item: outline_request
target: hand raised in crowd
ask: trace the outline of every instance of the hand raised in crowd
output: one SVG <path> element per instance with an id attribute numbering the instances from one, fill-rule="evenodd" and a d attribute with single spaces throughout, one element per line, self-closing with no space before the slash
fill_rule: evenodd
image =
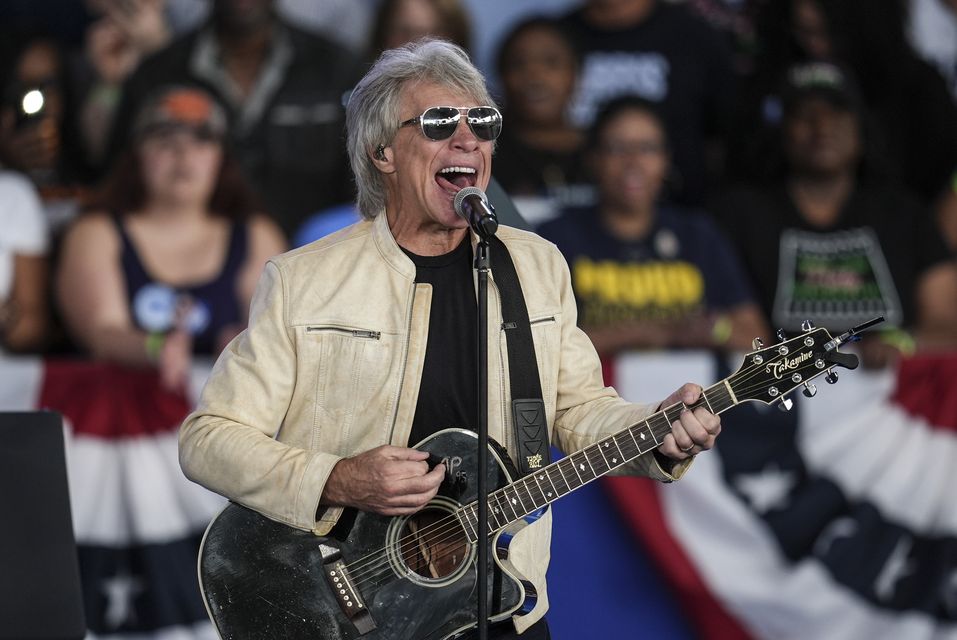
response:
<path id="1" fill-rule="evenodd" d="M 666 436 L 663 443 L 658 450 L 661 454 L 676 460 L 684 460 L 713 447 L 721 430 L 720 417 L 702 407 L 691 410 L 686 409 L 682 412 L 678 421 L 672 423 L 672 432 Z M 680 402 L 690 406 L 698 400 L 703 390 L 701 386 L 693 383 L 686 383 L 662 402 L 660 406 L 663 409 Z"/>
<path id="2" fill-rule="evenodd" d="M 348 458 L 344 458 L 336 464 L 325 485 L 321 501 L 323 505 L 346 506 L 390 516 L 411 514 L 425 506 L 436 494 L 445 476 L 445 464 L 440 464 L 430 471 L 427 462 L 429 453 L 413 449 L 384 445 Z"/>
<path id="3" fill-rule="evenodd" d="M 87 32 L 86 48 L 88 57 L 102 80 L 112 84 L 121 83 L 136 67 L 143 57 L 165 46 L 170 41 L 170 32 L 163 12 L 164 0 L 97 0 L 92 3 L 94 9 L 102 12 L 103 17 L 92 25 Z"/>

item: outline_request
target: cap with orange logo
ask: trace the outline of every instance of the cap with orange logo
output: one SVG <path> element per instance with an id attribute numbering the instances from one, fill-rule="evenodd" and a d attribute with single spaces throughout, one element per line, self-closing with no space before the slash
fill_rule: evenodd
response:
<path id="1" fill-rule="evenodd" d="M 212 96 L 204 90 L 194 87 L 174 86 L 164 88 L 154 94 L 144 103 L 135 120 L 133 129 L 134 137 L 138 139 L 148 136 L 186 129 L 204 138 L 219 139 L 226 135 L 227 123 L 225 112 Z"/>

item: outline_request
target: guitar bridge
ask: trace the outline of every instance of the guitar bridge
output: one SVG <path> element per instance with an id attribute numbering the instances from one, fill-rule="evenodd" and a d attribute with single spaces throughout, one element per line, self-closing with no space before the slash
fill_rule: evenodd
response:
<path id="1" fill-rule="evenodd" d="M 352 582 L 345 564 L 338 552 L 323 564 L 324 574 L 335 598 L 343 612 L 355 626 L 359 633 L 364 635 L 375 629 L 376 625 L 360 594 Z"/>

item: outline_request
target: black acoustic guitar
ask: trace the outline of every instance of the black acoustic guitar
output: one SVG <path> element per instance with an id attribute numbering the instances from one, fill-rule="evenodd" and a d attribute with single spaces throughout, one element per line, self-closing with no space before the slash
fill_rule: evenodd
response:
<path id="1" fill-rule="evenodd" d="M 659 446 L 686 405 L 680 403 L 520 479 L 499 444 L 491 443 L 488 470 L 488 531 L 477 530 L 476 434 L 463 430 L 442 430 L 416 446 L 445 463 L 448 471 L 437 498 L 413 516 L 389 517 L 348 509 L 328 537 L 321 537 L 277 523 L 241 506 L 230 503 L 208 527 L 199 559 L 200 582 L 210 616 L 223 640 L 275 639 L 290 640 L 439 640 L 455 638 L 476 626 L 477 542 L 491 544 L 487 573 L 490 620 L 497 621 L 532 610 L 537 595 L 509 561 L 509 542 L 518 531 L 536 520 L 548 504 Z M 786 394 L 804 384 L 806 396 L 814 395 L 813 378 L 826 373 L 829 383 L 837 380 L 834 367 L 856 368 L 857 357 L 837 350 L 870 322 L 833 339 L 827 330 L 806 325 L 804 334 L 762 349 L 758 340 L 737 372 L 707 389 L 696 404 L 717 414 L 745 401 L 790 404 Z"/>

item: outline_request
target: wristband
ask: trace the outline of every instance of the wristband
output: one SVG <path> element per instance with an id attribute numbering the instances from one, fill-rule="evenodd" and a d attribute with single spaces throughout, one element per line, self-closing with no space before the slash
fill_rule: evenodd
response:
<path id="1" fill-rule="evenodd" d="M 166 334 L 161 332 L 151 332 L 147 334 L 145 341 L 145 348 L 149 362 L 158 362 L 161 353 L 166 340 Z"/>
<path id="2" fill-rule="evenodd" d="M 891 329 L 880 332 L 880 338 L 883 343 L 897 349 L 903 356 L 912 356 L 916 351 L 916 341 L 910 333 L 902 329 Z"/>
<path id="3" fill-rule="evenodd" d="M 732 322 L 728 315 L 722 314 L 715 318 L 712 328 L 712 339 L 715 345 L 722 346 L 726 344 L 730 339 L 732 332 Z"/>

